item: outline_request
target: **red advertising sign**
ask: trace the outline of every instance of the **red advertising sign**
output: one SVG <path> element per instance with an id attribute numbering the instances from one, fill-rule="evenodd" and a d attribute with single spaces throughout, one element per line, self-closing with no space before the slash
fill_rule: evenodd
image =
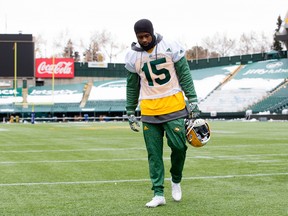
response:
<path id="1" fill-rule="evenodd" d="M 54 74 L 54 78 L 74 78 L 74 59 L 72 58 L 37 58 L 36 61 L 36 78 L 53 78 L 53 74 Z"/>

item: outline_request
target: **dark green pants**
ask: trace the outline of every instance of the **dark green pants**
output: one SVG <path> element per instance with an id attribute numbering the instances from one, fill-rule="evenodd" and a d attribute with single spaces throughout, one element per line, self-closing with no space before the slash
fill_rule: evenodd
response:
<path id="1" fill-rule="evenodd" d="M 154 195 L 164 195 L 164 177 L 165 179 L 163 156 L 163 151 L 164 135 L 166 135 L 168 145 L 171 149 L 171 167 L 170 171 L 173 183 L 179 183 L 182 178 L 182 173 L 186 156 L 186 149 L 187 151 L 185 132 L 184 119 L 183 118 L 159 124 L 155 124 L 147 123 L 143 122 L 143 133 L 148 155 L 149 170 L 150 176 L 152 183 L 152 190 L 154 190 Z"/>

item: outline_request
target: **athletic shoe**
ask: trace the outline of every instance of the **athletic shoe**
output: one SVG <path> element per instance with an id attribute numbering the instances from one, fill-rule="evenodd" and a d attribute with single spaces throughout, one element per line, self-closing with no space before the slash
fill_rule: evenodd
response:
<path id="1" fill-rule="evenodd" d="M 153 208 L 161 205 L 165 205 L 166 203 L 165 197 L 164 196 L 160 196 L 156 195 L 157 196 L 154 196 L 150 202 L 146 203 L 146 207 L 148 207 Z"/>
<path id="2" fill-rule="evenodd" d="M 182 194 L 181 187 L 180 183 L 175 183 L 171 181 L 172 191 L 172 197 L 174 200 L 175 201 L 180 201 L 182 197 Z"/>

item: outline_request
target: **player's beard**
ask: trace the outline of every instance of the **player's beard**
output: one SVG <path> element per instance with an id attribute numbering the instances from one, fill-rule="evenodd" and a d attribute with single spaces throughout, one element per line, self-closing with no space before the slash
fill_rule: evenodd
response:
<path id="1" fill-rule="evenodd" d="M 156 44 L 156 37 L 153 33 L 152 38 L 151 44 L 150 42 L 147 46 L 143 46 L 141 43 L 140 46 L 146 51 L 147 51 L 154 47 Z"/>

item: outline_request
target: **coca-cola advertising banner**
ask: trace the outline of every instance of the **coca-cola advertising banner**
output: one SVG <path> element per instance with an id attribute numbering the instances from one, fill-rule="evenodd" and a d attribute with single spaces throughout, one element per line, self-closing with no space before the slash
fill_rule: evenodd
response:
<path id="1" fill-rule="evenodd" d="M 36 78 L 53 78 L 53 72 L 54 74 L 54 78 L 74 78 L 74 59 L 72 58 L 37 58 L 36 61 Z"/>

